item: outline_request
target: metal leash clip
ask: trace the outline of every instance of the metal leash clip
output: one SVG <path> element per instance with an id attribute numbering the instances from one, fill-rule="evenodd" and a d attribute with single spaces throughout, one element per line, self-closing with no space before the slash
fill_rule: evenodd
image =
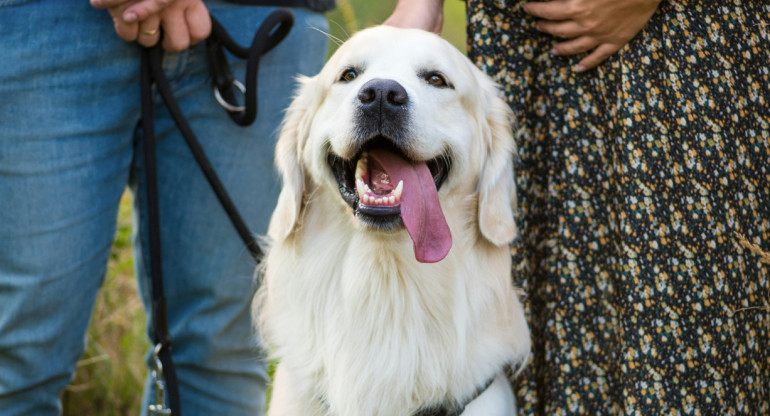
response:
<path id="1" fill-rule="evenodd" d="M 148 408 L 151 415 L 171 415 L 172 413 L 171 409 L 166 407 L 165 402 L 165 392 L 166 388 L 163 379 L 163 365 L 159 357 L 160 352 L 163 347 L 162 343 L 158 343 L 153 350 L 151 374 L 156 390 L 155 404 L 150 404 Z"/>

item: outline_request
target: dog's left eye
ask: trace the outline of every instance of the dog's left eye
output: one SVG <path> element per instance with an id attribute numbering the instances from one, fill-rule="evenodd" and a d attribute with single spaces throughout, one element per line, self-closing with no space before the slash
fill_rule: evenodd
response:
<path id="1" fill-rule="evenodd" d="M 432 72 L 425 75 L 425 80 L 431 85 L 438 87 L 449 87 L 448 81 L 444 75 L 440 73 L 436 72 Z"/>
<path id="2" fill-rule="evenodd" d="M 345 82 L 349 82 L 354 80 L 358 76 L 358 72 L 353 68 L 346 68 L 342 73 L 339 79 L 339 81 Z"/>

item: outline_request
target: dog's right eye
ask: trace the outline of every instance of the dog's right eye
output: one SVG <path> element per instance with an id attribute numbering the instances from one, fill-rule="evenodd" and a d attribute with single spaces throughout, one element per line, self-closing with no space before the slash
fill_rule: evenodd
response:
<path id="1" fill-rule="evenodd" d="M 339 79 L 339 81 L 344 82 L 349 82 L 353 80 L 358 77 L 358 73 L 355 69 L 351 68 L 347 68 L 349 69 L 344 70 Z"/>

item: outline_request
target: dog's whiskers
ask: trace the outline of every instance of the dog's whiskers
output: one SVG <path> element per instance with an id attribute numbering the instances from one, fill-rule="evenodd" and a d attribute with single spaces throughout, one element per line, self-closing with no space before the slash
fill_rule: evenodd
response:
<path id="1" fill-rule="evenodd" d="M 338 46 L 342 45 L 343 42 L 344 44 L 344 40 L 331 34 L 330 32 L 327 32 L 319 28 L 314 26 L 310 26 L 311 29 L 316 31 L 322 34 L 337 45 Z"/>

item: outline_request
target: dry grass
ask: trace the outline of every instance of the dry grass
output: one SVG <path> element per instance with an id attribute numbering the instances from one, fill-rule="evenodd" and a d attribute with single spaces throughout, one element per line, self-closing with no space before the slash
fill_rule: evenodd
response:
<path id="1" fill-rule="evenodd" d="M 770 264 L 770 253 L 763 251 L 759 246 L 748 241 L 745 236 L 737 232 L 734 232 L 735 240 L 738 246 L 754 255 L 760 263 Z M 733 314 L 750 311 L 769 312 L 770 314 L 770 299 L 766 299 L 764 305 L 758 306 L 753 306 L 737 309 L 731 312 Z"/>
<path id="2" fill-rule="evenodd" d="M 107 275 L 97 300 L 87 336 L 86 352 L 78 365 L 76 376 L 63 395 L 64 415 L 139 415 L 141 397 L 146 371 L 144 363 L 144 353 L 150 348 L 145 333 L 145 315 L 137 292 L 133 269 L 131 205 L 130 195 L 125 194 L 121 202 L 116 233 L 109 261 Z"/>
<path id="3" fill-rule="evenodd" d="M 739 246 L 757 256 L 759 261 L 766 264 L 770 264 L 770 253 L 764 251 L 757 245 L 749 242 L 741 233 L 735 232 L 734 234 L 737 242 Z"/>

